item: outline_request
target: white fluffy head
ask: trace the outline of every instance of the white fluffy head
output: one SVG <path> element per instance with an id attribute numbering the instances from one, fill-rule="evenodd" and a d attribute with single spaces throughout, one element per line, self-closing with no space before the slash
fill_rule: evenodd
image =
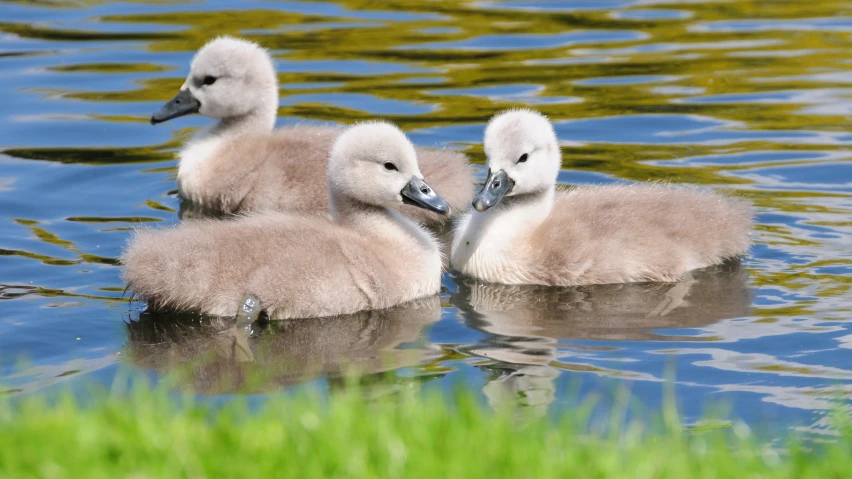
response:
<path id="1" fill-rule="evenodd" d="M 346 129 L 336 140 L 330 151 L 328 170 L 329 193 L 332 199 L 341 197 L 367 204 L 384 207 L 397 207 L 403 204 L 401 192 L 413 177 L 423 178 L 418 165 L 414 147 L 403 132 L 391 123 L 376 121 L 370 121 L 356 124 Z"/>
<path id="2" fill-rule="evenodd" d="M 272 59 L 268 52 L 255 43 L 241 39 L 224 36 L 210 41 L 197 52 L 191 63 L 190 72 L 181 89 L 188 89 L 201 105 L 198 113 L 212 118 L 223 119 L 252 115 L 267 115 L 270 111 L 277 114 L 278 98 L 278 89 L 276 73 Z"/>
<path id="3" fill-rule="evenodd" d="M 514 183 L 513 189 L 506 196 L 512 196 L 542 191 L 554 187 L 561 164 L 561 155 L 556 135 L 550 122 L 544 115 L 530 109 L 514 109 L 499 113 L 490 120 L 484 135 L 484 147 L 490 172 L 496 173 L 501 170 L 505 171 Z"/>

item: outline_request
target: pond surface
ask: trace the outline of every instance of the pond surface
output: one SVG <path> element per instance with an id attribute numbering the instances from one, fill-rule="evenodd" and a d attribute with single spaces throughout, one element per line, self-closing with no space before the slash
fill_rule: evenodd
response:
<path id="1" fill-rule="evenodd" d="M 331 390 L 340 386 L 340 372 L 355 366 L 377 395 L 412 388 L 470 387 L 489 404 L 555 414 L 597 394 L 606 405 L 626 385 L 644 409 L 659 409 L 666 379 L 673 379 L 680 411 L 687 422 L 697 421 L 713 403 L 727 403 L 734 416 L 756 426 L 831 434 L 829 415 L 834 399 L 852 394 L 852 132 L 852 8 L 848 2 L 632 0 L 595 1 L 359 2 L 194 1 L 190 2 L 0 1 L 0 394 L 15 394 L 94 381 L 108 385 L 123 367 L 160 379 L 177 370 L 180 386 L 203 394 L 268 393 L 307 384 Z M 248 36 L 275 52 L 281 86 L 280 125 L 309 121 L 344 123 L 381 116 L 399 123 L 418 144 L 462 149 L 481 166 L 483 123 L 498 110 L 517 105 L 532 105 L 551 117 L 564 147 L 562 184 L 657 180 L 702 185 L 746 197 L 757 207 L 756 245 L 742 262 L 698 272 L 678 284 L 605 286 L 568 289 L 496 287 L 444 275 L 441 299 L 352 317 L 280 322 L 245 330 L 187 315 L 154 318 L 124 296 L 117 259 L 134 227 L 175 225 L 181 204 L 175 193 L 175 151 L 207 119 L 194 116 L 151 127 L 148 117 L 180 87 L 195 49 L 217 34 Z"/>

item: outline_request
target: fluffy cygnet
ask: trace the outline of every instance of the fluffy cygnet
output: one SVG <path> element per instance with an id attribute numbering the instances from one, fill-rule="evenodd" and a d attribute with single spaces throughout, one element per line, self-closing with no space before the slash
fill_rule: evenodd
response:
<path id="1" fill-rule="evenodd" d="M 349 127 L 335 142 L 331 151 L 327 176 L 331 219 L 323 215 L 304 215 L 276 212 L 261 213 L 225 221 L 215 220 L 188 221 L 169 230 L 141 230 L 131 241 L 122 258 L 125 280 L 132 291 L 155 308 L 194 310 L 221 316 L 234 316 L 244 296 L 255 295 L 272 318 L 319 317 L 353 313 L 368 309 L 382 309 L 439 292 L 442 265 L 439 247 L 433 235 L 395 209 L 406 203 L 444 215 L 449 214 L 450 206 L 427 185 L 418 167 L 414 148 L 400 129 L 388 123 L 370 122 Z"/>
<path id="2" fill-rule="evenodd" d="M 460 218 L 455 230 L 450 257 L 450 266 L 461 273 L 490 282 L 512 284 L 533 284 L 559 286 L 612 283 L 677 281 L 687 271 L 712 265 L 746 253 L 749 247 L 752 218 L 751 208 L 746 202 L 690 187 L 649 184 L 575 187 L 567 191 L 557 191 L 554 184 L 561 165 L 561 156 L 555 132 L 547 118 L 531 110 L 511 110 L 495 116 L 486 128 L 484 142 L 489 172 L 485 185 L 473 203 L 476 210 Z"/>
<path id="3" fill-rule="evenodd" d="M 310 212 L 328 211 L 325 171 L 330 147 L 342 129 L 337 127 L 296 125 L 273 130 L 278 110 L 278 82 L 270 54 L 255 43 L 231 37 L 220 37 L 202 47 L 192 61 L 189 75 L 177 95 L 151 117 L 152 124 L 195 113 L 219 120 L 217 124 L 195 136 L 179 154 L 178 187 L 183 198 L 213 210 L 230 213 L 270 210 Z M 455 151 L 417 148 L 418 159 L 425 178 L 456 212 L 467 208 L 474 193 L 473 174 L 464 154 Z M 421 209 L 405 206 L 401 211 L 424 224 L 441 224 L 447 217 Z"/>

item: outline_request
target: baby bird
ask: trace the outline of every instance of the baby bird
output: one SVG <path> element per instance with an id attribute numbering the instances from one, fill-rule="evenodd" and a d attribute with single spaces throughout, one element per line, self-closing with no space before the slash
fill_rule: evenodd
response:
<path id="1" fill-rule="evenodd" d="M 150 307 L 193 310 L 219 316 L 234 316 L 243 297 L 254 294 L 273 319 L 333 316 L 371 309 L 381 309 L 439 293 L 442 264 L 439 246 L 433 235 L 395 209 L 405 203 L 447 216 L 451 207 L 425 183 L 417 163 L 414 147 L 400 130 L 389 123 L 369 122 L 349 127 L 335 140 L 330 154 L 327 178 L 331 216 L 265 212 L 224 221 L 210 220 L 189 221 L 166 231 L 146 230 L 136 233 L 122 257 L 124 279 L 135 294 L 147 300 Z"/>
<path id="2" fill-rule="evenodd" d="M 637 282 L 674 282 L 690 270 L 706 267 L 746 253 L 749 248 L 752 217 L 750 205 L 742 201 L 693 188 L 651 184 L 576 187 L 566 191 L 557 191 L 554 184 L 561 165 L 561 155 L 555 132 L 546 117 L 532 110 L 510 110 L 493 117 L 485 130 L 484 145 L 489 170 L 485 185 L 473 202 L 476 211 L 461 217 L 455 229 L 449 258 L 451 268 L 469 276 L 496 283 L 561 286 Z"/>
<path id="3" fill-rule="evenodd" d="M 267 52 L 251 41 L 221 36 L 202 47 L 192 61 L 189 74 L 179 93 L 151 117 L 152 125 L 195 113 L 219 120 L 217 124 L 195 136 L 180 153 L 177 179 L 180 195 L 195 204 L 224 213 L 233 213 L 266 210 L 309 212 L 328 212 L 328 199 L 325 174 L 328 151 L 341 128 L 328 126 L 292 126 L 274 130 L 278 107 L 278 83 L 272 59 Z M 474 195 L 473 174 L 464 154 L 449 150 L 420 149 L 416 151 L 425 177 L 456 211 L 464 209 Z M 432 225 L 442 224 L 447 217 L 413 207 L 405 207 L 401 210 L 420 222 Z"/>

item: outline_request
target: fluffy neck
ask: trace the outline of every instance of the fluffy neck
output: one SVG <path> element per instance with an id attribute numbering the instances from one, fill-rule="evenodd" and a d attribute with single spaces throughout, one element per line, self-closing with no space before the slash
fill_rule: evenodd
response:
<path id="1" fill-rule="evenodd" d="M 454 235 L 450 258 L 450 266 L 459 271 L 493 281 L 499 281 L 502 264 L 508 258 L 508 253 L 518 251 L 524 244 L 516 245 L 516 240 L 534 231 L 548 216 L 552 209 L 555 196 L 555 186 L 538 192 L 506 197 L 496 206 L 482 213 L 474 212 L 462 218 L 457 227 Z"/>
<path id="2" fill-rule="evenodd" d="M 182 195 L 194 201 L 200 201 L 196 190 L 203 187 L 204 181 L 198 178 L 202 170 L 199 166 L 206 162 L 210 157 L 216 154 L 217 149 L 224 139 L 236 137 L 244 134 L 270 132 L 274 127 L 277 116 L 278 96 L 276 86 L 267 92 L 266 99 L 261 106 L 243 115 L 224 118 L 213 126 L 199 132 L 184 148 L 179 155 L 178 176 L 178 185 Z"/>
<path id="3" fill-rule="evenodd" d="M 510 212 L 514 215 L 520 214 L 519 218 L 523 218 L 522 225 L 517 225 L 525 230 L 534 228 L 547 218 L 551 211 L 553 206 L 555 195 L 555 185 L 544 190 L 520 195 L 505 197 L 498 206 L 483 213 L 483 215 L 502 215 Z"/>
<path id="4" fill-rule="evenodd" d="M 363 203 L 346 198 L 329 197 L 329 204 L 330 213 L 334 222 L 371 236 L 379 236 L 384 240 L 398 241 L 404 244 L 417 244 L 422 249 L 428 251 L 438 251 L 438 245 L 434 237 L 409 218 L 395 210 Z"/>
<path id="5" fill-rule="evenodd" d="M 237 135 L 252 132 L 266 132 L 270 131 L 274 128 L 277 116 L 277 93 L 272 100 L 264 103 L 264 106 L 255 109 L 244 115 L 225 118 L 221 119 L 218 123 L 206 132 L 204 136 L 210 136 Z"/>

